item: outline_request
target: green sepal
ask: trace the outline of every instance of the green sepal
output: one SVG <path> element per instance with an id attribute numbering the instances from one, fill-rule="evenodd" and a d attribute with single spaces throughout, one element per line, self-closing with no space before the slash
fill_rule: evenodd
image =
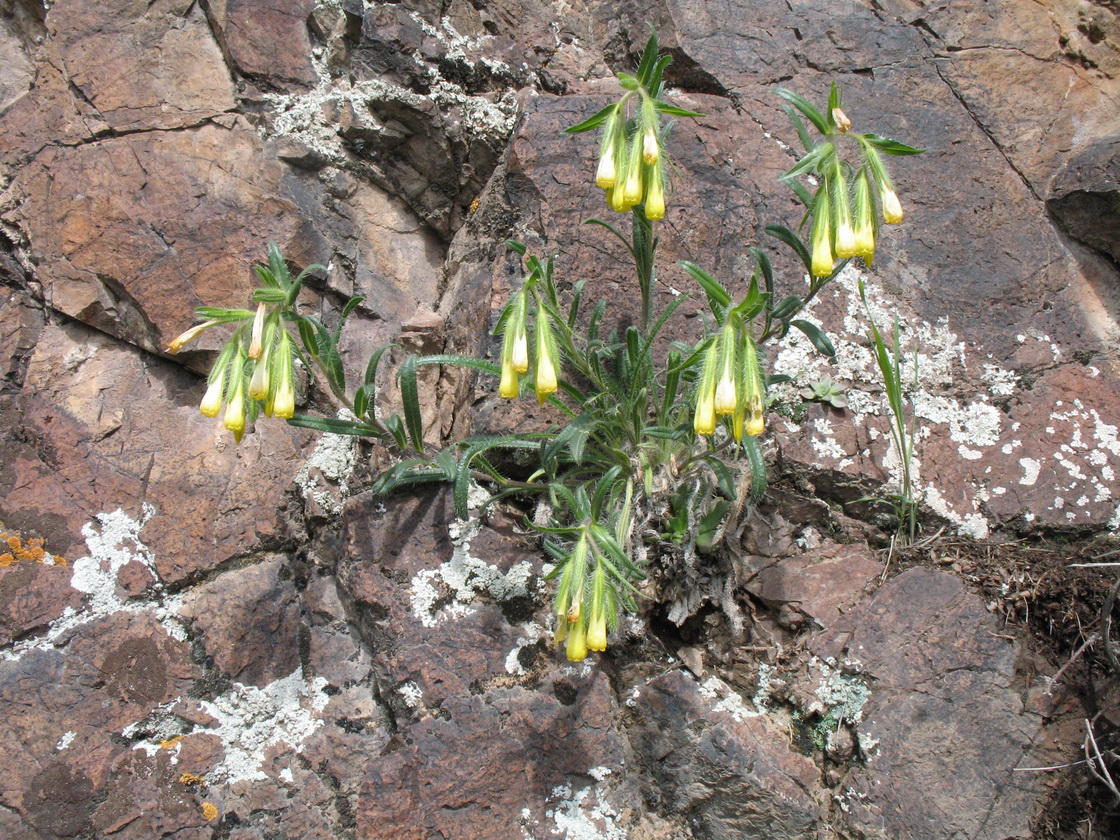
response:
<path id="1" fill-rule="evenodd" d="M 620 86 L 627 90 L 632 91 L 637 90 L 640 86 L 638 79 L 626 73 L 618 73 L 618 79 Z"/>

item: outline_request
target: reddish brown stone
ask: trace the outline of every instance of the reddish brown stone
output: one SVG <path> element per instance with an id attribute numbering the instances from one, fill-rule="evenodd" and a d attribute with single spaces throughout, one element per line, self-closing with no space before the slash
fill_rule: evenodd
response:
<path id="1" fill-rule="evenodd" d="M 306 0 L 268 0 L 262 3 L 251 0 L 218 0 L 208 4 L 207 8 L 216 33 L 233 66 L 242 74 L 253 79 L 263 79 L 272 83 L 294 82 L 307 85 L 316 82 L 318 77 L 310 61 L 311 46 L 308 39 L 308 19 L 315 4 Z"/>
<path id="2" fill-rule="evenodd" d="M 28 634 L 41 633 L 49 623 L 60 617 L 64 610 L 81 608 L 82 597 L 69 586 L 71 572 L 69 568 L 32 562 L 21 562 L 0 569 L 0 646 Z"/>
<path id="3" fill-rule="evenodd" d="M 289 675 L 299 666 L 298 632 L 300 611 L 285 557 L 273 557 L 241 569 L 225 572 L 209 582 L 195 588 L 185 597 L 180 614 L 191 622 L 207 653 L 224 674 L 241 683 L 260 686 Z"/>

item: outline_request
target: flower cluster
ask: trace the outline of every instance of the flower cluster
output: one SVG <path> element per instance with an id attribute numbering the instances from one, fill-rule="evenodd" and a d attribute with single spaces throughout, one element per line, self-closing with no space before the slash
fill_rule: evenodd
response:
<path id="1" fill-rule="evenodd" d="M 654 100 L 641 88 L 642 99 L 638 119 L 626 120 L 625 107 L 629 94 L 613 107 L 605 120 L 600 154 L 596 174 L 596 184 L 606 191 L 607 204 L 616 212 L 626 212 L 641 204 L 648 220 L 661 220 L 665 214 L 665 163 L 662 145 L 660 120 Z"/>
<path id="2" fill-rule="evenodd" d="M 619 83 L 626 92 L 617 103 L 607 106 L 589 119 L 567 129 L 565 133 L 577 133 L 601 127 L 603 131 L 595 179 L 598 186 L 606 191 L 607 204 L 616 212 L 626 212 L 641 205 L 646 218 L 653 221 L 664 218 L 666 206 L 666 157 L 663 140 L 668 127 L 661 124 L 662 115 L 699 117 L 703 114 L 673 106 L 661 99 L 664 71 L 672 59 L 668 56 L 658 56 L 657 35 L 652 35 L 645 49 L 636 75 L 618 74 Z M 633 103 L 635 114 L 629 115 Z"/>
<path id="3" fill-rule="evenodd" d="M 272 307 L 261 301 L 255 313 L 244 310 L 223 310 L 218 317 L 210 319 L 185 332 L 169 344 L 168 352 L 177 352 L 207 329 L 219 323 L 241 322 L 220 353 L 208 376 L 208 386 L 200 405 L 200 413 L 213 419 L 221 414 L 224 425 L 240 443 L 247 426 L 261 409 L 269 417 L 291 418 L 294 414 L 296 382 L 293 360 L 296 345 L 282 323 L 280 306 Z"/>
<path id="4" fill-rule="evenodd" d="M 540 297 L 537 275 L 533 272 L 526 280 L 522 287 L 511 299 L 499 320 L 496 332 L 502 334 L 501 371 L 499 394 L 502 398 L 516 399 L 520 392 L 520 375 L 530 371 L 528 311 L 531 300 L 535 305 L 533 356 L 535 363 L 533 367 L 533 386 L 539 403 L 543 405 L 546 400 L 558 390 L 558 351 L 555 337 L 547 311 Z"/>
<path id="5" fill-rule="evenodd" d="M 731 418 L 731 431 L 736 441 L 742 440 L 744 432 L 749 436 L 759 436 L 764 430 L 765 386 L 756 345 L 749 324 L 732 314 L 718 334 L 712 338 L 705 353 L 703 366 L 697 386 L 693 428 L 698 435 L 710 435 L 714 433 L 718 419 L 725 416 Z"/>
<path id="6" fill-rule="evenodd" d="M 808 151 L 797 164 L 782 176 L 782 180 L 795 189 L 805 202 L 812 220 L 810 239 L 810 271 L 813 277 L 830 277 L 836 269 L 836 261 L 860 257 L 869 265 L 873 262 L 880 214 L 886 224 L 902 223 L 903 210 L 881 155 L 918 155 L 922 150 L 871 133 L 859 134 L 851 132 L 852 122 L 840 107 L 840 90 L 833 84 L 826 114 L 820 112 L 804 99 L 790 91 L 779 89 L 778 93 L 813 123 L 826 139 L 817 146 L 806 143 Z M 838 144 L 846 136 L 858 145 L 858 158 L 856 166 L 843 160 Z M 810 172 L 816 177 L 818 186 L 811 195 L 793 180 Z M 805 140 L 804 128 L 795 117 L 795 123 Z"/>

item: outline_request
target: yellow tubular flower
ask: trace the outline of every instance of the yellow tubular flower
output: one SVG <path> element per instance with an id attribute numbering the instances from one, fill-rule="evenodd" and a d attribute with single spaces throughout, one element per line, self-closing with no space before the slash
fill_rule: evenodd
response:
<path id="1" fill-rule="evenodd" d="M 724 328 L 720 341 L 721 347 L 721 353 L 720 372 L 714 395 L 713 408 L 716 416 L 721 416 L 733 414 L 738 406 L 738 397 L 736 384 L 735 355 L 736 334 L 732 326 L 729 322 Z"/>
<path id="2" fill-rule="evenodd" d="M 223 420 L 224 427 L 233 433 L 236 441 L 240 442 L 245 426 L 244 384 L 239 382 L 234 385 L 234 389 L 227 405 Z"/>
<path id="3" fill-rule="evenodd" d="M 566 656 L 569 661 L 581 661 L 586 658 L 587 652 L 587 640 L 586 629 L 583 621 L 579 620 L 569 621 L 569 633 L 566 646 Z"/>
<path id="4" fill-rule="evenodd" d="M 256 362 L 249 386 L 249 396 L 256 400 L 263 400 L 267 398 L 269 390 L 270 380 L 269 360 L 271 347 L 264 352 L 263 357 Z"/>
<path id="5" fill-rule="evenodd" d="M 862 171 L 856 183 L 856 226 L 855 230 L 856 248 L 856 254 L 861 257 L 869 267 L 873 262 L 875 246 L 875 223 L 874 204 L 872 199 L 870 182 L 866 171 Z"/>
<path id="6" fill-rule="evenodd" d="M 554 354 L 553 343 L 547 314 L 542 307 L 538 307 L 536 326 L 536 340 L 537 362 L 535 374 L 535 387 L 539 404 L 543 405 L 549 396 L 558 390 L 558 384 L 556 367 L 554 361 Z"/>
<path id="7" fill-rule="evenodd" d="M 665 212 L 664 173 L 663 164 L 659 162 L 654 165 L 647 167 L 646 178 L 647 188 L 644 207 L 646 217 L 653 222 L 664 218 Z"/>
<path id="8" fill-rule="evenodd" d="M 220 412 L 223 400 L 223 394 L 225 383 L 225 372 L 224 370 L 219 373 L 217 377 L 210 382 L 200 406 L 201 415 L 211 418 L 217 417 Z"/>
<path id="9" fill-rule="evenodd" d="M 619 111 L 617 107 L 607 118 L 604 124 L 604 131 L 601 143 L 600 154 L 596 175 L 596 184 L 605 190 L 614 187 L 617 181 L 618 163 L 616 156 L 617 149 L 616 134 L 620 128 L 619 121 Z"/>
<path id="10" fill-rule="evenodd" d="M 902 222 L 903 218 L 903 211 L 899 200 L 895 192 L 888 186 L 883 186 L 880 196 L 884 221 L 890 224 L 898 224 Z"/>
<path id="11" fill-rule="evenodd" d="M 641 125 L 639 130 L 642 134 L 642 153 L 644 163 L 648 166 L 655 165 L 659 161 L 660 143 L 658 134 L 659 120 L 656 109 L 652 99 L 644 96 L 641 111 Z"/>
<path id="12" fill-rule="evenodd" d="M 756 345 L 748 329 L 743 347 L 744 365 L 743 373 L 744 391 L 744 405 L 749 416 L 745 430 L 748 436 L 757 436 L 764 431 L 765 384 L 763 379 Z"/>
<path id="13" fill-rule="evenodd" d="M 512 365 L 503 362 L 500 382 L 499 387 L 499 396 L 508 399 L 514 399 L 518 397 L 519 393 L 519 385 L 518 376 Z"/>
<path id="14" fill-rule="evenodd" d="M 593 651 L 605 651 L 607 646 L 607 625 L 605 609 L 604 609 L 592 615 L 587 634 L 587 647 Z"/>
<path id="15" fill-rule="evenodd" d="M 696 406 L 694 420 L 694 432 L 699 435 L 710 435 L 714 433 L 716 422 L 715 406 L 716 374 L 719 358 L 719 340 L 711 342 L 705 357 L 704 365 L 696 393 Z"/>
<path id="16" fill-rule="evenodd" d="M 255 315 L 252 329 L 251 340 L 248 355 L 250 359 L 257 360 L 261 357 L 265 322 L 266 308 L 266 304 L 260 301 Z"/>
<path id="17" fill-rule="evenodd" d="M 528 352 L 527 333 L 522 323 L 514 334 L 511 356 L 511 363 L 514 370 L 519 374 L 527 372 L 529 368 L 529 357 Z"/>
<path id="18" fill-rule="evenodd" d="M 836 227 L 835 256 L 841 259 L 847 259 L 856 256 L 855 236 L 851 224 L 851 214 L 849 200 L 848 187 L 839 157 L 836 157 L 833 181 L 830 187 L 834 204 L 833 210 Z"/>
<path id="19" fill-rule="evenodd" d="M 832 273 L 834 261 L 830 240 L 831 236 L 829 214 L 829 203 L 827 193 L 817 203 L 811 239 L 811 273 L 817 277 L 827 276 Z"/>
<path id="20" fill-rule="evenodd" d="M 623 191 L 623 199 L 627 210 L 642 202 L 643 197 L 641 139 L 640 134 L 636 133 L 632 141 L 629 157 L 627 175 Z"/>
<path id="21" fill-rule="evenodd" d="M 293 384 L 290 377 L 285 377 L 279 382 L 272 406 L 274 415 L 281 418 L 289 418 L 294 415 L 295 405 L 295 397 Z"/>
<path id="22" fill-rule="evenodd" d="M 178 353 L 184 346 L 192 341 L 207 329 L 219 323 L 216 319 L 212 319 L 189 329 L 170 342 L 167 348 L 167 352 L 174 353 Z"/>

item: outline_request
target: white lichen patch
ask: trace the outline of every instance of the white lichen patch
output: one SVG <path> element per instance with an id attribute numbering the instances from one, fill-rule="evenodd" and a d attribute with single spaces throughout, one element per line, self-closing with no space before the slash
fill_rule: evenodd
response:
<path id="1" fill-rule="evenodd" d="M 55 747 L 57 751 L 61 751 L 67 749 L 73 741 L 76 736 L 74 731 L 70 730 L 63 734 L 60 738 Z"/>
<path id="2" fill-rule="evenodd" d="M 85 596 L 85 603 L 79 610 L 68 606 L 58 619 L 54 620 L 42 636 L 21 641 L 0 653 L 0 659 L 15 660 L 31 649 L 46 650 L 65 640 L 73 630 L 92 621 L 124 612 L 136 613 L 151 612 L 173 639 L 186 640 L 184 625 L 178 618 L 179 596 L 168 596 L 156 570 L 154 555 L 140 537 L 140 532 L 156 512 L 153 506 L 145 504 L 140 519 L 134 519 L 120 509 L 96 515 L 96 523 L 87 523 L 82 530 L 89 553 L 73 561 L 70 586 Z M 155 581 L 142 598 L 125 599 L 118 588 L 118 573 L 130 562 L 138 562 L 148 569 Z"/>
<path id="3" fill-rule="evenodd" d="M 398 692 L 402 697 L 405 703 L 410 709 L 419 710 L 425 707 L 423 696 L 423 692 L 419 685 L 412 681 L 404 683 L 397 688 Z"/>
<path id="4" fill-rule="evenodd" d="M 810 670 L 818 673 L 818 683 L 814 690 L 816 698 L 809 706 L 808 711 L 839 722 L 858 723 L 863 719 L 863 708 L 871 694 L 870 690 L 857 675 L 841 667 L 835 659 L 813 657 L 809 663 Z"/>
<path id="5" fill-rule="evenodd" d="M 548 635 L 548 631 L 536 622 L 528 622 L 522 626 L 514 648 L 508 653 L 505 659 L 505 669 L 507 673 L 517 676 L 523 676 L 526 672 L 520 661 L 520 653 L 522 649 L 536 644 L 541 638 Z"/>
<path id="6" fill-rule="evenodd" d="M 546 811 L 546 818 L 551 823 L 549 837 L 559 837 L 565 840 L 627 840 L 628 834 L 619 823 L 620 817 L 617 811 L 603 799 L 597 786 L 593 785 L 573 793 L 570 786 L 562 785 L 553 789 L 549 801 L 555 804 Z M 531 832 L 524 821 L 522 829 L 525 840 L 537 840 L 537 836 Z"/>
<path id="7" fill-rule="evenodd" d="M 473 612 L 476 599 L 481 595 L 497 601 L 533 594 L 535 580 L 530 562 L 526 561 L 516 564 L 507 573 L 471 554 L 470 543 L 481 531 L 482 521 L 473 515 L 467 520 L 458 520 L 449 524 L 449 533 L 453 547 L 452 557 L 436 568 L 422 570 L 411 579 L 410 598 L 413 615 L 426 627 L 433 627 L 445 621 L 463 617 Z"/>
<path id="8" fill-rule="evenodd" d="M 305 740 L 324 723 L 320 714 L 330 698 L 322 689 L 328 684 L 324 677 L 306 681 L 298 669 L 290 675 L 260 688 L 234 682 L 230 689 L 213 700 L 200 703 L 205 711 L 217 721 L 216 729 L 209 730 L 218 736 L 225 749 L 224 759 L 207 775 L 210 782 L 264 781 L 268 778 L 262 769 L 269 748 L 282 743 L 301 753 Z"/>
<path id="9" fill-rule="evenodd" d="M 917 422 L 917 455 L 929 439 L 952 442 L 955 453 L 938 448 L 937 474 L 972 478 L 940 487 L 936 476 L 912 476 L 916 494 L 967 536 L 986 536 L 993 526 L 981 504 L 992 496 L 984 489 L 994 479 L 1002 484 L 1036 488 L 1041 471 L 1052 467 L 1061 478 L 1055 488 L 1055 496 L 1089 499 L 1089 504 L 1062 512 L 1069 521 L 1088 521 L 1099 512 L 1099 504 L 1112 498 L 1116 468 L 1120 460 L 1120 431 L 1078 400 L 1039 407 L 1041 412 L 1051 411 L 1044 433 L 1058 444 L 1056 453 L 1032 447 L 1018 462 L 1023 469 L 1022 475 L 992 475 L 993 465 L 1008 462 L 988 459 L 988 455 L 1022 453 L 1024 431 L 1019 422 L 1009 424 L 999 406 L 1023 391 L 1022 378 L 961 341 L 944 318 L 935 325 L 923 322 L 890 300 L 879 283 L 850 264 L 838 277 L 829 294 L 844 308 L 842 319 L 824 322 L 813 313 L 824 302 L 818 297 L 799 316 L 827 331 L 837 351 L 835 359 L 824 358 L 798 331 L 790 331 L 775 359 L 774 371 L 792 379 L 774 387 L 772 395 L 777 403 L 800 404 L 802 390 L 825 375 L 851 383 L 844 394 L 848 401 L 848 422 L 864 430 L 872 445 L 857 452 L 845 452 L 835 420 L 815 419 L 803 429 L 804 439 L 821 465 L 844 470 L 858 457 L 874 459 L 889 477 L 888 488 L 892 493 L 900 490 L 901 464 L 894 443 L 868 424 L 869 417 L 891 418 L 881 376 L 870 349 L 868 316 L 857 291 L 860 280 L 865 283 L 871 312 L 888 344 L 892 343 L 895 317 L 899 318 L 901 376 L 907 407 Z M 1038 343 L 1056 361 L 1064 355 L 1049 335 L 1020 334 L 1020 344 Z M 966 393 L 962 383 L 970 380 L 979 384 Z M 958 465 L 946 464 L 945 457 L 960 459 Z M 1041 505 L 1056 511 L 1053 503 Z"/>
<path id="10" fill-rule="evenodd" d="M 312 454 L 298 472 L 295 481 L 304 497 L 311 499 L 327 514 L 334 515 L 341 513 L 342 507 L 349 490 L 349 482 L 357 462 L 357 441 L 353 436 L 323 433 Z M 312 469 L 316 471 L 337 488 L 337 492 L 325 487 L 313 478 Z M 357 419 L 350 412 L 345 410 L 339 414 L 342 419 Z"/>
<path id="11" fill-rule="evenodd" d="M 754 708 L 749 707 L 742 697 L 718 677 L 712 676 L 699 685 L 701 695 L 711 703 L 713 711 L 724 712 L 730 715 L 735 721 L 740 722 L 746 719 L 760 716 L 762 712 Z"/>

